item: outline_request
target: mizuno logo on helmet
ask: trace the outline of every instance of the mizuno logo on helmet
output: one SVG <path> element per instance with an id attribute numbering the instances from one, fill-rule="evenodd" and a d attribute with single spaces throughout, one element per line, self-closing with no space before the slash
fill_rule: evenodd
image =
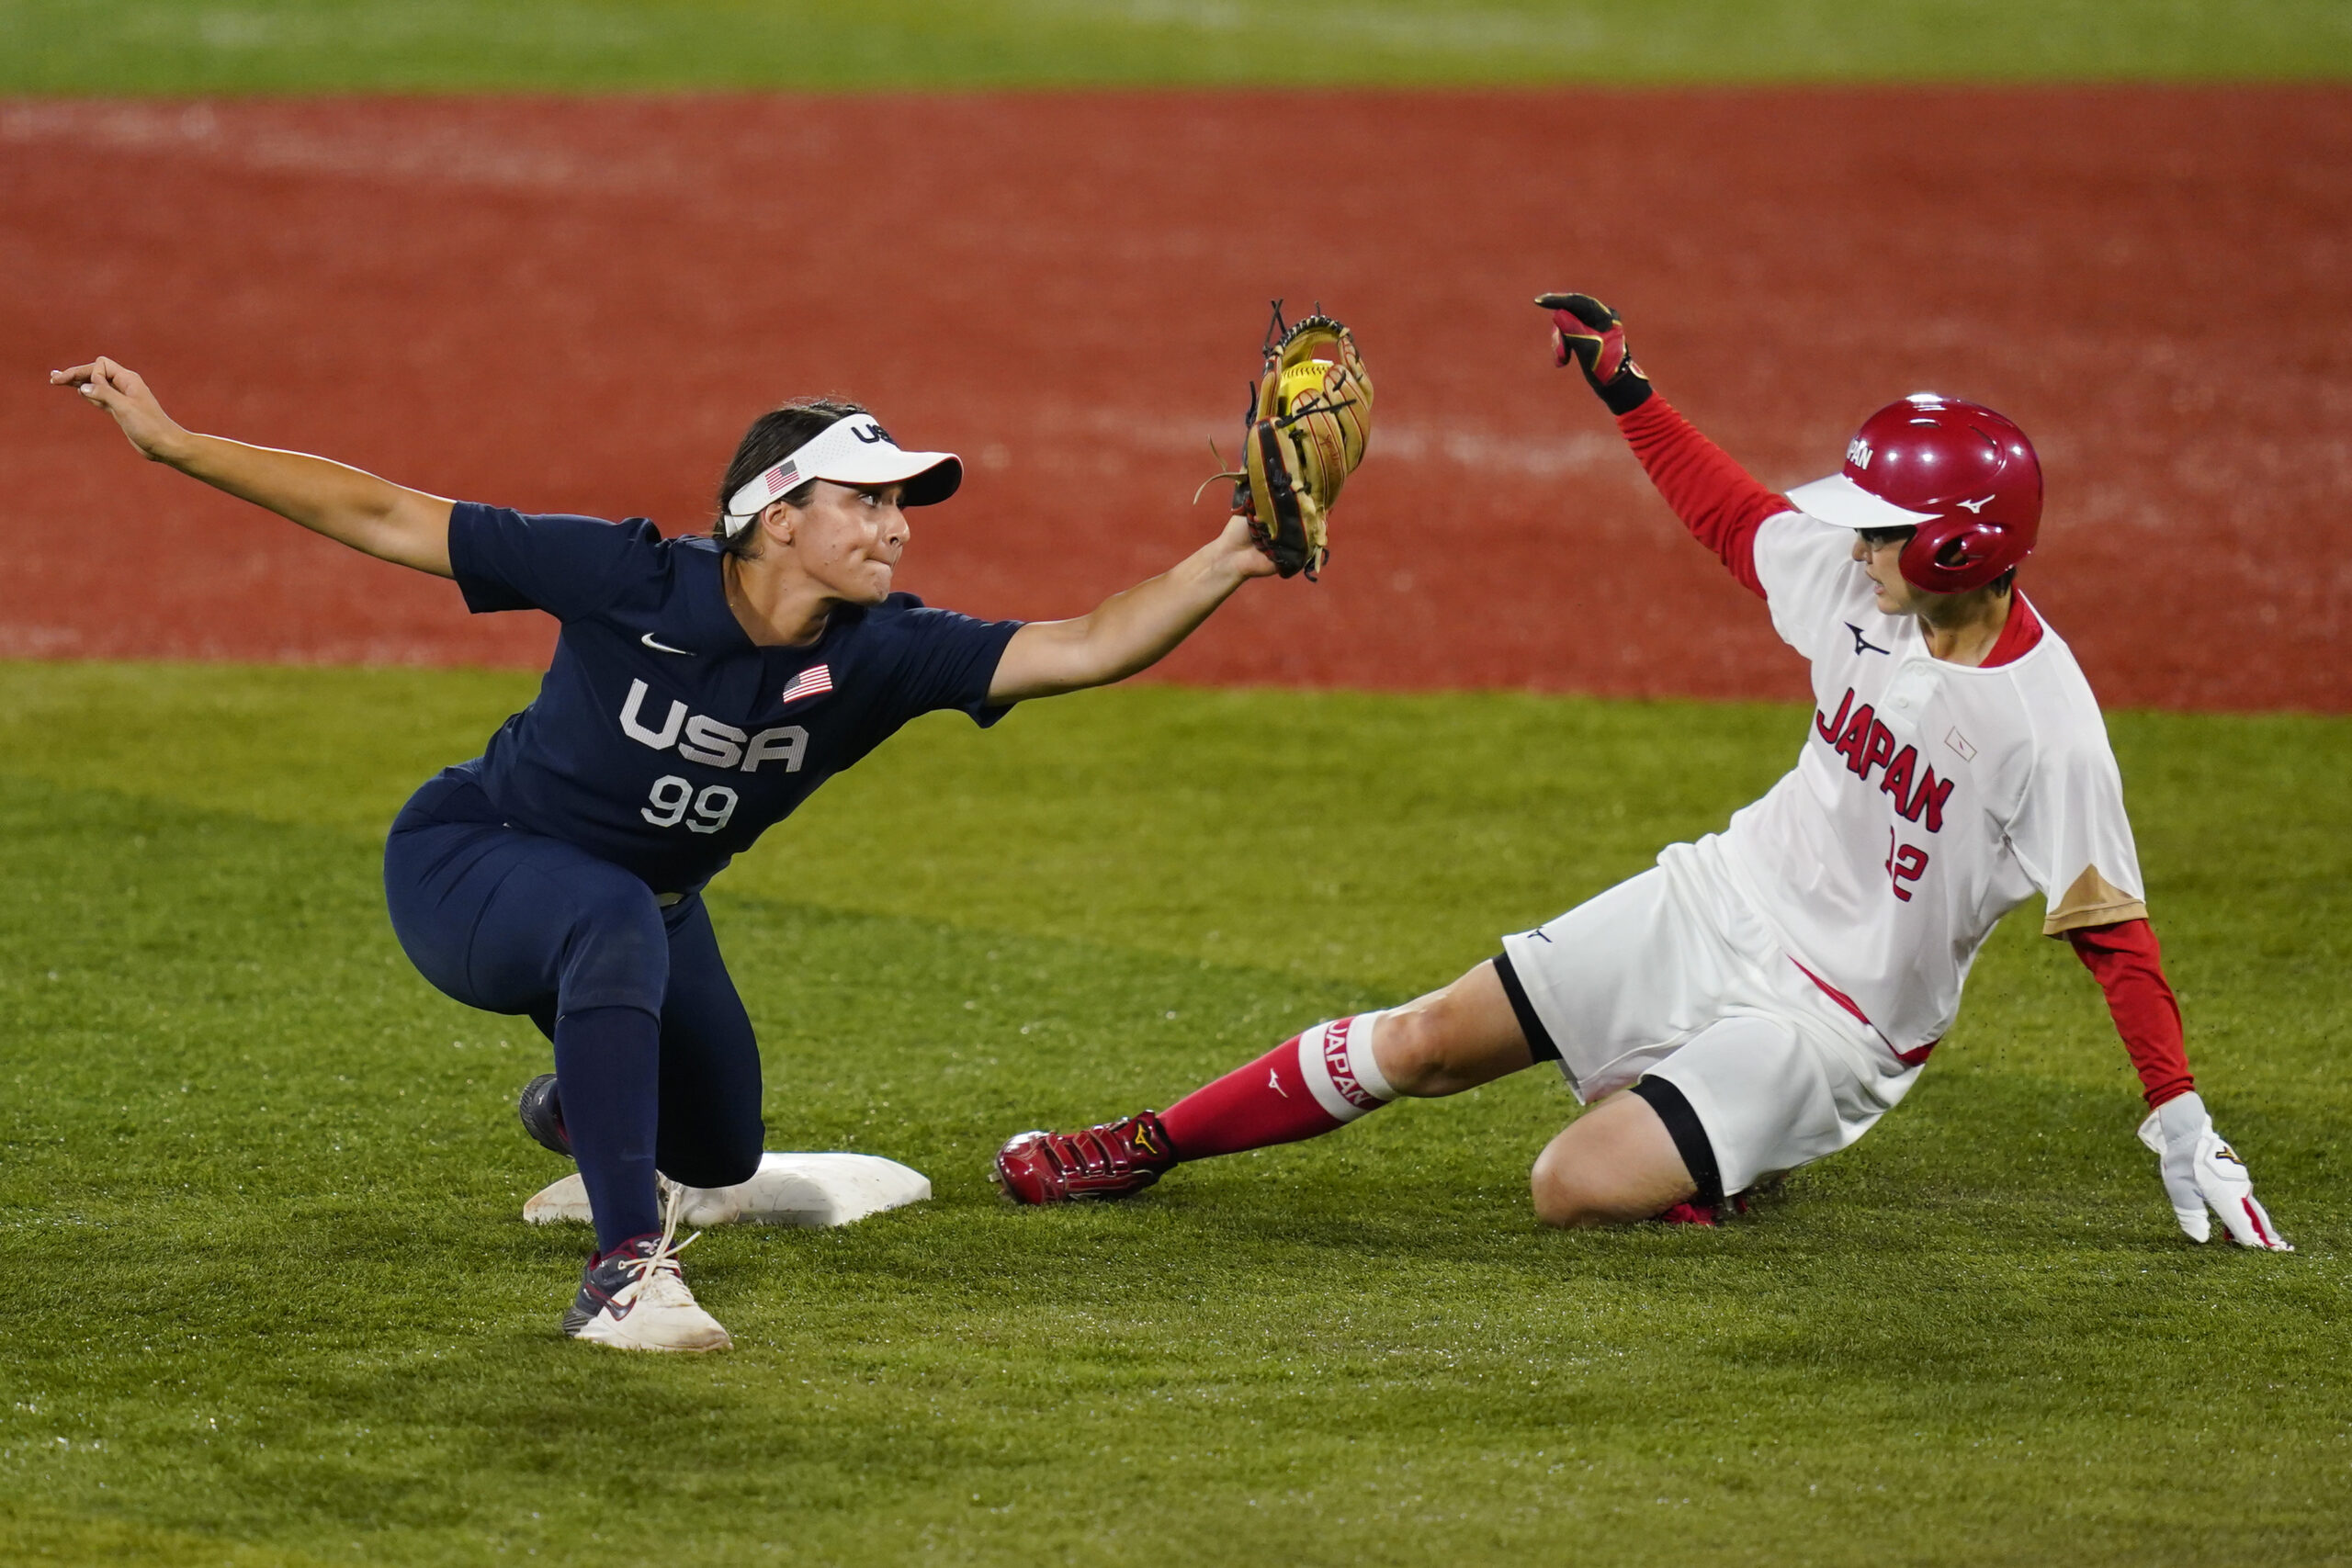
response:
<path id="1" fill-rule="evenodd" d="M 1859 436 L 1850 441 L 1846 460 L 1854 467 L 1867 469 L 1872 457 L 1872 451 L 1869 444 Z"/>
<path id="2" fill-rule="evenodd" d="M 1955 502 L 1955 504 L 1969 511 L 1973 514 L 1981 513 L 1981 509 L 1991 502 L 1996 497 L 1990 495 L 1974 501 L 1962 500 Z"/>

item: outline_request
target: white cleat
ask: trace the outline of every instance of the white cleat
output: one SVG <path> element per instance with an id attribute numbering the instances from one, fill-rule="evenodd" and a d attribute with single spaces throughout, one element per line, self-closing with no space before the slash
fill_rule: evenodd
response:
<path id="1" fill-rule="evenodd" d="M 563 1320 L 563 1331 L 571 1337 L 618 1348 L 663 1351 L 714 1351 L 732 1348 L 728 1331 L 697 1303 L 684 1280 L 676 1254 L 695 1236 L 673 1244 L 680 1206 L 673 1189 L 663 1231 L 633 1238 L 608 1256 L 592 1260 L 583 1276 L 580 1291 Z"/>

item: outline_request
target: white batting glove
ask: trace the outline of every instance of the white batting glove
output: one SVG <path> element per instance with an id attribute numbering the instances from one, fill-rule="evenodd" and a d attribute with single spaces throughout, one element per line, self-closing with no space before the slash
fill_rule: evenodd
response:
<path id="1" fill-rule="evenodd" d="M 2208 1207 L 2220 1215 L 2231 1238 L 2241 1246 L 2283 1251 L 2294 1249 L 2278 1232 L 2254 1194 L 2245 1162 L 2218 1135 L 2200 1097 L 2192 1090 L 2164 1102 L 2138 1128 L 2139 1140 L 2160 1157 L 2161 1177 L 2182 1231 L 2192 1240 L 2203 1244 L 2211 1234 Z"/>

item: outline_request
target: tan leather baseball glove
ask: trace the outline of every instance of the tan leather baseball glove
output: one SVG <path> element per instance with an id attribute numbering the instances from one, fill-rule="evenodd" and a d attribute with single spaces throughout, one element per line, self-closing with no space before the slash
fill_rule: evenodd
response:
<path id="1" fill-rule="evenodd" d="M 1342 323 L 1317 312 L 1286 327 L 1277 300 L 1262 350 L 1264 368 L 1245 421 L 1244 457 L 1235 479 L 1233 510 L 1250 519 L 1254 538 L 1285 578 L 1303 572 L 1314 581 L 1329 554 L 1328 517 L 1345 480 L 1364 458 L 1374 391 L 1351 334 Z"/>

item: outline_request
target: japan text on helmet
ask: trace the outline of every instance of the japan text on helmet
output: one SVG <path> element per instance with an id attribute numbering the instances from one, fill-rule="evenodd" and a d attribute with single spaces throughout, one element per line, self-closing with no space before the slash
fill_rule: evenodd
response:
<path id="1" fill-rule="evenodd" d="M 1981 405 L 1922 391 L 1883 408 L 1866 420 L 1849 444 L 1842 472 L 1791 490 L 1788 500 L 1800 510 L 1837 525 L 1860 529 L 1916 528 L 1898 562 L 1904 579 L 1924 591 L 1955 593 L 1985 585 L 2023 561 L 2037 542 L 2043 484 L 2035 451 L 2022 431 L 2006 416 Z"/>

